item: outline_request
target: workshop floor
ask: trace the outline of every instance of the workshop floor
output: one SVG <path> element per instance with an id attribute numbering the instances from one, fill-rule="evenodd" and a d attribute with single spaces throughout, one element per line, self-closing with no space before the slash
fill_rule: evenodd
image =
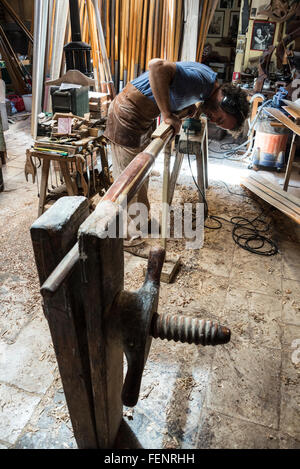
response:
<path id="1" fill-rule="evenodd" d="M 232 225 L 224 221 L 220 230 L 205 229 L 204 247 L 199 250 L 186 250 L 184 240 L 169 240 L 168 251 L 181 254 L 182 264 L 174 283 L 161 285 L 159 312 L 172 312 L 216 320 L 230 328 L 232 335 L 229 345 L 205 347 L 154 340 L 145 369 L 139 402 L 134 409 L 124 408 L 120 447 L 172 448 L 300 448 L 300 408 L 299 385 L 300 359 L 300 229 L 290 219 L 244 190 L 239 184 L 241 175 L 249 173 L 246 162 L 211 158 L 209 162 L 209 187 L 207 194 L 209 213 L 228 218 L 240 215 L 253 220 L 264 209 L 267 220 L 272 222 L 268 234 L 279 246 L 279 254 L 270 257 L 260 256 L 241 249 L 232 239 Z M 29 228 L 37 216 L 37 187 L 24 178 L 25 151 L 30 145 L 30 123 L 29 119 L 14 123 L 5 134 L 9 160 L 3 170 L 5 191 L 0 193 L 1 239 L 0 291 L 1 295 L 0 320 L 0 448 L 76 448 L 48 327 L 42 311 L 39 287 L 30 240 Z M 175 202 L 182 203 L 198 200 L 188 164 L 185 159 L 175 194 Z M 142 284 L 144 260 L 126 253 L 126 289 L 135 289 Z M 159 204 L 163 158 L 159 156 L 152 173 L 150 188 L 151 201 Z M 290 192 L 300 197 L 300 183 L 299 168 L 295 168 L 290 183 Z M 274 182 L 282 183 L 283 175 L 267 171 L 260 173 Z M 218 142 L 212 142 L 213 149 L 218 149 Z M 196 165 L 192 156 L 192 169 Z"/>

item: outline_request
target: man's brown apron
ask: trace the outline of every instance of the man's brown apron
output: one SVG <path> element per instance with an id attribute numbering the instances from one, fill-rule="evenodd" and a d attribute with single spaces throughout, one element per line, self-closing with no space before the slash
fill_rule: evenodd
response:
<path id="1" fill-rule="evenodd" d="M 142 94 L 136 87 L 129 83 L 114 99 L 109 107 L 107 121 L 104 136 L 117 145 L 133 148 L 141 147 L 149 137 L 149 130 L 154 126 L 154 119 L 161 113 L 158 107 L 153 101 Z"/>

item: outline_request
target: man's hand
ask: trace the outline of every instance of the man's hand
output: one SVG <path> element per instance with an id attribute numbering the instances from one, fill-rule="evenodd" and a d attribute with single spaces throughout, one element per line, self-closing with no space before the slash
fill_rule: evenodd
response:
<path id="1" fill-rule="evenodd" d="M 198 108 L 196 108 L 198 107 L 194 104 L 185 108 L 178 112 L 178 115 L 179 113 L 181 119 L 186 118 L 190 118 L 194 117 L 195 113 L 196 113 Z"/>
<path id="2" fill-rule="evenodd" d="M 182 122 L 180 118 L 174 114 L 166 114 L 162 113 L 162 119 L 166 124 L 170 125 L 174 128 L 174 132 L 176 136 L 180 131 L 181 126 Z"/>
<path id="3" fill-rule="evenodd" d="M 149 61 L 149 79 L 154 98 L 158 106 L 162 116 L 162 120 L 173 127 L 175 131 L 175 134 L 179 133 L 181 125 L 181 120 L 176 115 L 171 112 L 170 103 L 170 85 L 176 71 L 176 64 L 166 60 L 153 58 Z"/>

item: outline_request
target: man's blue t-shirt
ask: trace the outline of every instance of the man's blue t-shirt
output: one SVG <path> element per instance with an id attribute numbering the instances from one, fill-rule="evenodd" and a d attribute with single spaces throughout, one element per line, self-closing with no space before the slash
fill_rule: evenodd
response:
<path id="1" fill-rule="evenodd" d="M 173 112 L 178 111 L 197 102 L 202 101 L 208 98 L 212 91 L 217 74 L 207 66 L 203 64 L 195 62 L 176 62 L 176 71 L 170 86 L 170 97 L 171 111 Z M 150 86 L 149 77 L 149 70 L 144 73 L 130 82 L 133 85 L 146 96 L 155 102 L 155 100 Z"/>

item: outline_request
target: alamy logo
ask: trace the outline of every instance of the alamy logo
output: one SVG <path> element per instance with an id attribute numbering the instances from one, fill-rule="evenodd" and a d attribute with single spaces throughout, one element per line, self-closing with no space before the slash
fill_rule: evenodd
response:
<path id="1" fill-rule="evenodd" d="M 291 96 L 292 100 L 292 101 L 296 101 L 298 98 L 300 94 L 300 78 L 297 78 L 293 80 L 292 85 L 293 89 L 295 87 L 297 88 L 293 91 Z"/>
<path id="2" fill-rule="evenodd" d="M 297 365 L 300 363 L 300 338 L 293 340 L 293 341 L 291 345 L 292 348 L 295 349 L 292 354 L 291 358 L 293 363 Z"/>
<path id="3" fill-rule="evenodd" d="M 122 202 L 122 207 L 119 205 L 119 217 L 113 216 L 107 224 L 105 230 L 101 230 L 101 237 L 132 239 L 139 237 L 146 238 L 160 238 L 163 236 L 167 238 L 180 239 L 185 239 L 185 247 L 188 249 L 198 249 L 202 248 L 204 241 L 204 203 L 186 203 L 182 206 L 170 206 L 167 204 L 160 204 L 155 208 L 158 208 L 159 214 L 155 216 L 155 221 L 147 222 L 151 219 L 147 207 L 141 203 L 133 203 L 128 206 Z M 165 226 L 160 226 L 158 220 Z"/>

